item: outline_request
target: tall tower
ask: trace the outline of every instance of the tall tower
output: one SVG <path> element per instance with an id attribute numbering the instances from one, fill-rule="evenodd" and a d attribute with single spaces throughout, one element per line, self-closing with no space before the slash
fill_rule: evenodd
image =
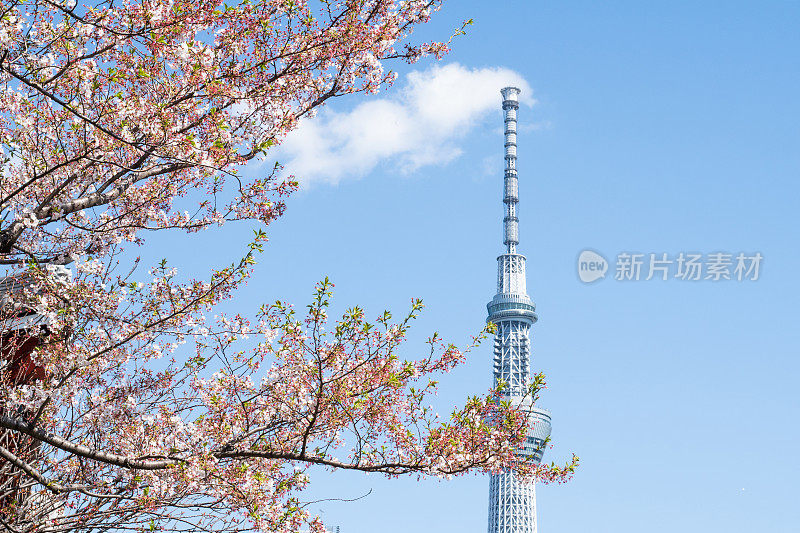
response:
<path id="1" fill-rule="evenodd" d="M 534 304 L 526 292 L 526 258 L 516 251 L 519 240 L 517 211 L 518 197 L 518 178 L 516 166 L 517 148 L 516 143 L 519 88 L 507 87 L 502 89 L 505 130 L 505 166 L 503 202 L 505 206 L 503 229 L 505 252 L 498 257 L 497 293 L 488 305 L 488 320 L 497 326 L 494 344 L 493 373 L 495 386 L 502 380 L 506 385 L 504 392 L 507 400 L 527 411 L 533 423 L 524 444 L 516 453 L 520 456 L 528 457 L 538 463 L 543 456 L 545 439 L 551 434 L 550 412 L 533 406 L 528 390 L 530 383 L 530 328 L 537 320 Z M 512 470 L 505 470 L 490 477 L 488 533 L 537 533 L 535 482 L 523 480 Z"/>

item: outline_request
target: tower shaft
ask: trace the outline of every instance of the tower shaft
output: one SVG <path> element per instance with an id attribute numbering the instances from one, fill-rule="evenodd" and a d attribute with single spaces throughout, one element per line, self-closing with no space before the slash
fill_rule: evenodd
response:
<path id="1" fill-rule="evenodd" d="M 519 235 L 517 211 L 518 198 L 517 151 L 517 118 L 519 89 L 512 87 L 502 88 L 505 130 L 504 134 L 505 160 L 503 204 L 505 211 L 503 226 L 505 253 L 498 257 L 497 293 L 487 307 L 489 320 L 497 326 L 494 342 L 493 375 L 494 385 L 504 384 L 503 395 L 511 404 L 527 411 L 532 424 L 524 443 L 515 453 L 519 456 L 527 457 L 538 463 L 542 458 L 545 441 L 550 434 L 551 420 L 549 411 L 534 407 L 530 395 L 531 376 L 530 367 L 530 328 L 537 320 L 534 304 L 526 292 L 526 257 L 517 253 Z M 537 533 L 535 486 L 533 481 L 521 478 L 512 470 L 505 470 L 490 477 L 488 533 Z"/>

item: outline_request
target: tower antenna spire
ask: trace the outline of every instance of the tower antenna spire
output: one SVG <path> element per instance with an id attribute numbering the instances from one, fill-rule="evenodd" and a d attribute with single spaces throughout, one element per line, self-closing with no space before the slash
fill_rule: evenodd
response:
<path id="1" fill-rule="evenodd" d="M 504 230 L 504 243 L 508 254 L 516 253 L 516 247 L 519 242 L 518 219 L 516 214 L 518 200 L 518 179 L 516 167 L 517 149 L 517 113 L 519 106 L 519 88 L 509 86 L 502 89 L 503 102 L 502 106 L 504 113 L 505 166 L 504 179 L 504 196 L 503 201 L 505 205 Z"/>

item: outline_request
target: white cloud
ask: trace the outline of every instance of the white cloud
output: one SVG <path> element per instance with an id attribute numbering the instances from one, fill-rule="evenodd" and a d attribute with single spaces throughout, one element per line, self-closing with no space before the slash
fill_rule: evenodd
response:
<path id="1" fill-rule="evenodd" d="M 523 104 L 534 104 L 531 88 L 520 74 L 505 68 L 468 69 L 456 63 L 413 72 L 407 74 L 404 87 L 393 98 L 372 98 L 343 114 L 326 108 L 314 118 L 302 121 L 299 127 L 287 137 L 277 150 L 277 157 L 284 165 L 286 172 L 296 175 L 303 183 L 318 182 L 336 183 L 343 179 L 363 177 L 383 161 L 392 161 L 403 172 L 409 172 L 426 165 L 447 163 L 462 154 L 457 142 L 488 113 L 499 110 L 501 98 L 499 92 L 502 87 L 513 85 L 523 90 L 520 97 Z"/>

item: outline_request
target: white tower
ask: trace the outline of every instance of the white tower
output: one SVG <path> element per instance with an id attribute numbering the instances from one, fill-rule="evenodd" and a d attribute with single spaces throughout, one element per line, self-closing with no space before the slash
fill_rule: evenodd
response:
<path id="1" fill-rule="evenodd" d="M 545 441 L 550 434 L 551 420 L 549 412 L 533 406 L 528 391 L 530 384 L 530 328 L 537 320 L 534 304 L 526 292 L 526 258 L 515 251 L 519 241 L 517 210 L 518 198 L 518 179 L 516 167 L 517 146 L 516 145 L 519 88 L 507 87 L 501 90 L 505 120 L 505 168 L 503 201 L 505 205 L 504 236 L 505 253 L 498 257 L 497 293 L 488 305 L 488 320 L 497 326 L 494 344 L 494 359 L 493 372 L 495 385 L 502 380 L 506 385 L 504 392 L 507 399 L 528 411 L 534 422 L 523 446 L 516 454 L 528 457 L 538 463 L 542 458 Z M 521 479 L 512 469 L 490 476 L 488 533 L 537 533 L 535 486 L 533 482 Z"/>

